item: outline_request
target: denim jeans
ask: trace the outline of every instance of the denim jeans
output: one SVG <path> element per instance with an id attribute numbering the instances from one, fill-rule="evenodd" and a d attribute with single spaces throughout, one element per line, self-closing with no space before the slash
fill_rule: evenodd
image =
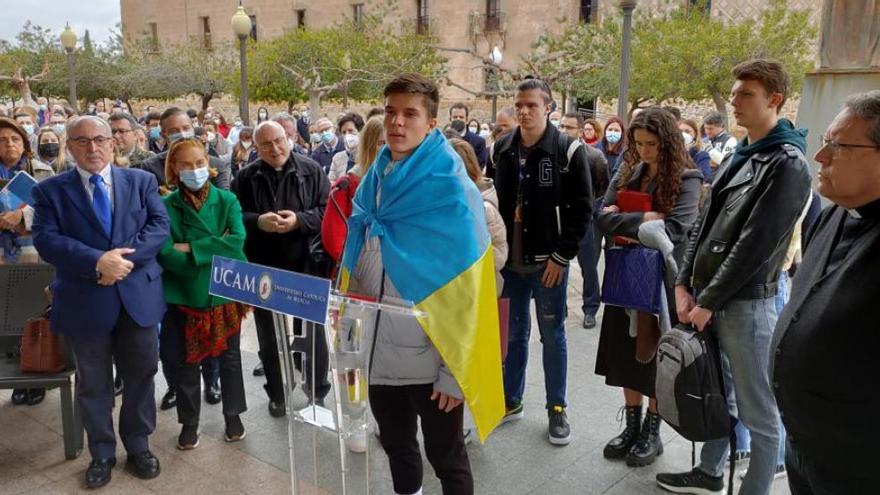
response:
<path id="1" fill-rule="evenodd" d="M 521 403 L 524 392 L 530 330 L 530 299 L 535 299 L 537 313 L 536 317 L 543 347 L 543 365 L 545 378 L 546 406 L 566 406 L 567 348 L 564 323 L 567 315 L 566 295 L 568 276 L 568 268 L 564 272 L 563 279 L 556 287 L 546 288 L 542 284 L 543 269 L 533 274 L 523 275 L 515 273 L 506 268 L 501 271 L 505 284 L 502 296 L 510 299 L 510 310 L 508 354 L 504 364 L 504 382 L 506 402 L 509 407 Z"/>
<path id="2" fill-rule="evenodd" d="M 602 233 L 598 231 L 595 221 L 591 220 L 581 241 L 577 258 L 582 272 L 583 284 L 582 288 L 583 300 L 582 309 L 584 316 L 596 316 L 600 306 L 600 297 L 599 280 L 597 267 L 601 253 Z"/>
<path id="3" fill-rule="evenodd" d="M 788 281 L 788 277 L 786 273 L 782 272 L 779 279 L 779 286 L 777 294 L 774 299 L 777 316 L 781 315 L 783 309 L 789 298 Z M 750 451 L 751 443 L 751 435 L 742 422 L 738 422 L 735 429 L 737 443 L 736 448 L 737 452 L 743 452 Z M 780 421 L 780 446 L 777 461 L 777 465 L 784 465 L 786 453 L 785 430 L 783 425 Z M 729 366 L 723 366 L 725 383 L 730 383 L 732 376 L 730 372 Z"/>
<path id="4" fill-rule="evenodd" d="M 730 301 L 714 315 L 713 331 L 717 333 L 724 360 L 726 360 L 732 377 L 733 390 L 729 389 L 731 380 L 725 380 L 727 389 L 730 414 L 738 418 L 751 433 L 751 460 L 739 493 L 743 495 L 767 495 L 774 477 L 780 445 L 780 419 L 774 396 L 769 383 L 768 374 L 770 344 L 777 318 L 774 297 L 762 299 Z M 722 476 L 729 447 L 729 439 L 725 438 L 706 442 L 702 448 L 699 469 L 712 476 Z"/>

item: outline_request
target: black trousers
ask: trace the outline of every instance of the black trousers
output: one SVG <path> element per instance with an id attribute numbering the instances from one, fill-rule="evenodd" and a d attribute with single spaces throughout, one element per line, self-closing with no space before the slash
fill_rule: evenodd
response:
<path id="1" fill-rule="evenodd" d="M 264 309 L 254 308 L 254 315 L 259 345 L 259 356 L 265 370 L 266 382 L 265 388 L 271 401 L 278 402 L 284 402 L 284 390 L 275 331 L 273 313 Z M 305 369 L 299 359 L 296 360 L 297 369 L 303 370 L 307 386 L 311 386 L 311 358 L 312 340 L 314 337 L 315 355 L 315 377 L 318 382 L 318 387 L 314 390 L 315 398 L 322 399 L 329 393 L 330 385 L 328 378 L 329 358 L 323 326 L 314 324 L 314 332 L 308 332 L 306 339 L 297 339 L 295 350 L 305 353 Z M 300 325 L 302 321 L 295 321 L 295 325 Z"/>
<path id="2" fill-rule="evenodd" d="M 227 349 L 219 358 L 219 372 L 221 387 L 222 407 L 224 416 L 235 416 L 247 410 L 241 362 L 240 343 L 240 334 L 227 338 Z M 176 385 L 178 423 L 185 425 L 199 425 L 201 394 L 200 363 L 190 364 L 186 362 L 185 352 L 181 352 L 179 356 Z M 177 337 L 179 349 L 185 349 L 185 314 L 175 307 L 169 306 L 163 321 L 162 332 L 171 337 Z"/>
<path id="3" fill-rule="evenodd" d="M 119 413 L 119 435 L 128 454 L 138 454 L 149 449 L 148 437 L 155 430 L 156 414 L 154 379 L 158 366 L 158 330 L 156 326 L 140 327 L 123 308 L 112 332 L 106 335 L 66 336 L 76 363 L 76 399 L 88 437 L 89 451 L 94 459 L 115 458 L 116 440 L 113 424 L 112 411 L 114 404 L 113 361 L 125 385 L 123 390 L 121 407 Z"/>
<path id="4" fill-rule="evenodd" d="M 162 367 L 162 372 L 169 390 L 176 391 L 177 387 L 179 371 L 179 363 L 183 361 L 184 345 L 175 332 L 164 332 L 164 321 L 163 328 L 160 328 L 159 341 L 159 356 Z M 219 381 L 219 359 L 210 357 L 205 359 L 201 363 L 201 372 L 205 386 L 217 386 Z"/>
<path id="5" fill-rule="evenodd" d="M 437 402 L 429 400 L 434 388 L 430 383 L 423 385 L 395 386 L 370 385 L 369 391 L 371 408 L 379 428 L 382 446 L 388 456 L 395 492 L 404 495 L 416 493 L 422 486 L 423 474 L 422 459 L 417 437 L 418 419 L 421 418 L 421 425 L 427 457 L 441 483 L 444 495 L 469 495 L 474 493 L 473 479 L 463 437 L 463 405 L 448 413 L 439 410 Z"/>
<path id="6" fill-rule="evenodd" d="M 855 471 L 847 473 L 840 473 L 829 470 L 826 466 L 797 449 L 797 445 L 789 441 L 786 445 L 786 456 L 785 463 L 791 495 L 850 495 L 874 492 L 880 480 L 876 475 L 872 478 L 867 477 L 868 473 Z"/>

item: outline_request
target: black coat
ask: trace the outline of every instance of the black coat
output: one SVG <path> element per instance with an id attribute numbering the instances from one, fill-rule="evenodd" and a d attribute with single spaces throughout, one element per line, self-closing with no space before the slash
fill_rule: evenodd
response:
<path id="1" fill-rule="evenodd" d="M 499 210 L 507 227 L 508 245 L 513 246 L 514 215 L 519 188 L 522 187 L 523 201 L 523 264 L 538 264 L 550 259 L 564 267 L 579 253 L 579 245 L 591 218 L 593 206 L 592 186 L 587 163 L 587 156 L 583 146 L 577 149 L 565 168 L 560 165 L 566 161 L 566 152 L 572 139 L 548 123 L 547 129 L 528 157 L 523 180 L 519 180 L 519 155 L 520 129 L 503 137 L 494 144 L 495 184 L 499 202 Z"/>
<path id="2" fill-rule="evenodd" d="M 880 430 L 874 417 L 880 409 L 880 396 L 877 392 L 877 357 L 880 352 L 880 320 L 874 311 L 880 292 L 880 203 L 875 201 L 873 219 L 860 236 L 855 240 L 847 255 L 833 272 L 823 274 L 839 229 L 849 213 L 841 207 L 833 206 L 823 212 L 808 240 L 803 262 L 793 280 L 791 297 L 778 321 L 772 342 L 769 368 L 771 382 L 788 436 L 796 449 L 834 474 L 858 473 L 860 477 L 880 480 L 873 453 L 880 442 Z"/>
<path id="3" fill-rule="evenodd" d="M 315 236 L 319 236 L 330 187 L 329 181 L 317 163 L 310 159 L 297 154 L 291 154 L 285 166 L 283 176 L 274 192 L 268 174 L 275 174 L 274 170 L 259 158 L 239 171 L 232 185 L 232 190 L 239 199 L 247 234 L 244 249 L 249 260 L 256 263 L 294 271 L 304 271 L 309 252 L 309 246 Z M 257 227 L 257 220 L 260 215 L 285 209 L 295 211 L 300 226 L 291 232 L 283 234 L 264 232 Z"/>
<path id="4" fill-rule="evenodd" d="M 470 130 L 466 130 L 463 139 L 471 145 L 474 150 L 480 166 L 481 168 L 485 169 L 488 159 L 488 153 L 485 139 L 479 135 L 471 132 Z"/>
<path id="5" fill-rule="evenodd" d="M 718 312 L 728 300 L 762 298 L 774 295 L 781 266 L 794 228 L 809 199 L 811 178 L 808 165 L 802 153 L 794 145 L 783 144 L 768 151 L 755 153 L 728 179 L 724 171 L 715 182 L 699 223 L 694 229 L 676 283 L 693 288 L 697 294 L 697 305 Z"/>

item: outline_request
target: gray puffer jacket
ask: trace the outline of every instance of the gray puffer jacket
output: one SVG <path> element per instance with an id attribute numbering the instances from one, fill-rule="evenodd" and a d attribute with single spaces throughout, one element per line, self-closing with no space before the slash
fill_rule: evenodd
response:
<path id="1" fill-rule="evenodd" d="M 432 384 L 436 391 L 461 399 L 463 394 L 453 376 L 442 360 L 437 350 L 414 317 L 392 314 L 385 312 L 380 317 L 370 375 L 370 385 L 403 386 L 407 385 Z M 352 277 L 352 291 L 377 298 L 381 291 L 385 297 L 400 298 L 400 295 L 385 272 L 382 264 L 379 237 L 366 238 Z"/>

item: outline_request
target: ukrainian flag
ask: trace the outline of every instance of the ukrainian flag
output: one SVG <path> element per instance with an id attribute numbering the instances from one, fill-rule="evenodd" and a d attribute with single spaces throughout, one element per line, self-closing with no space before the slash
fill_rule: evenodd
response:
<path id="1" fill-rule="evenodd" d="M 382 260 L 387 274 L 403 299 L 411 301 L 428 316 L 418 320 L 458 383 L 474 417 L 480 440 L 484 440 L 499 423 L 505 412 L 494 264 L 483 204 L 479 191 L 467 175 L 461 159 L 438 130 L 434 129 L 417 149 L 401 162 L 388 166 L 391 161 L 390 151 L 386 146 L 362 181 L 355 196 L 342 263 L 342 288 L 355 267 L 366 235 L 380 237 Z"/>

